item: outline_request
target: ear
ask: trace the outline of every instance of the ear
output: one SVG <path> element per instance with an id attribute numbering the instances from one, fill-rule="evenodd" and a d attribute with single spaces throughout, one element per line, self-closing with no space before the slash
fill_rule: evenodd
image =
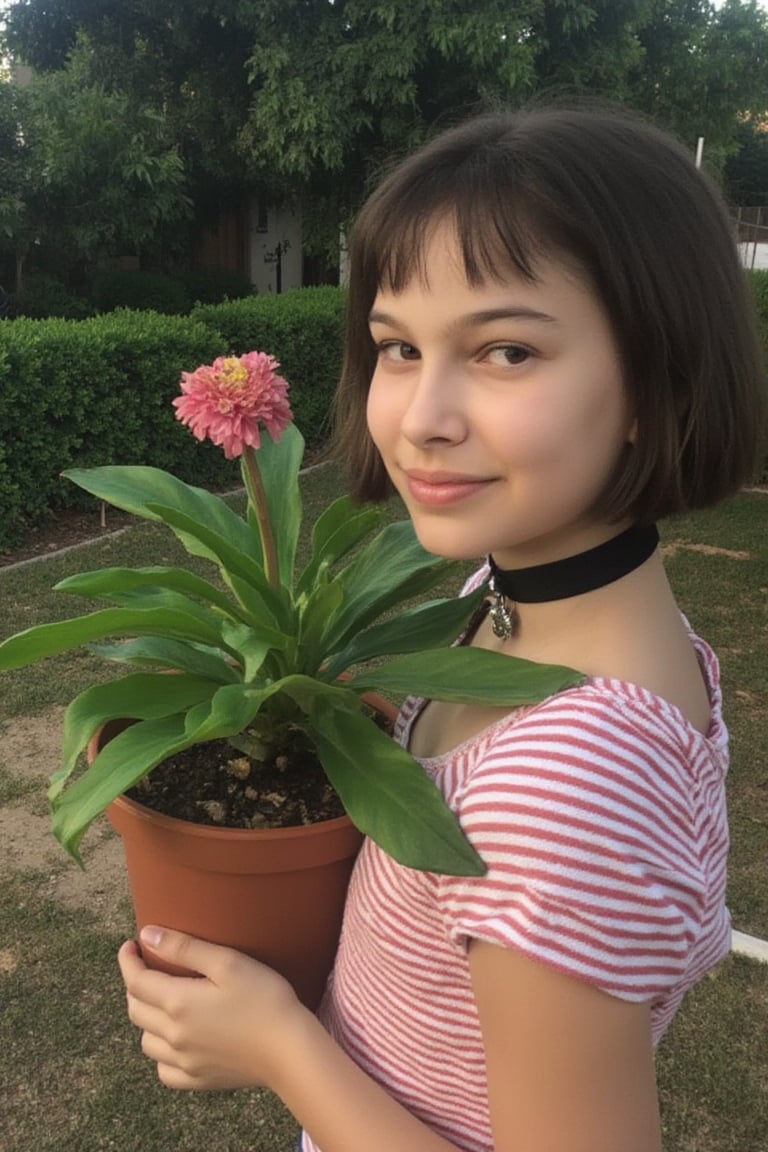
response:
<path id="1" fill-rule="evenodd" d="M 627 433 L 627 443 L 634 445 L 637 442 L 638 426 L 637 418 L 634 418 Z"/>

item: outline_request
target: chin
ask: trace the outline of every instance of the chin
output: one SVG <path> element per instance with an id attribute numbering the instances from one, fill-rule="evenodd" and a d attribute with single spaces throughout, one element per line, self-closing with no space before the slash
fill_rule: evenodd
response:
<path id="1" fill-rule="evenodd" d="M 466 541 L 448 540 L 441 534 L 427 531 L 421 532 L 414 525 L 419 542 L 426 551 L 440 558 L 453 561 L 478 561 L 486 556 L 486 550 L 482 548 L 471 548 Z"/>

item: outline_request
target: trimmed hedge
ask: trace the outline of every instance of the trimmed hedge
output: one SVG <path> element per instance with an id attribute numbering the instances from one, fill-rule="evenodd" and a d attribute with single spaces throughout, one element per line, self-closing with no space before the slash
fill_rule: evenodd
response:
<path id="1" fill-rule="evenodd" d="M 227 488 L 240 482 L 237 462 L 226 461 L 220 448 L 198 441 L 175 418 L 171 401 L 179 392 L 179 375 L 226 353 L 240 354 L 256 348 L 276 355 L 291 386 L 291 400 L 296 420 L 311 449 L 321 446 L 325 435 L 325 422 L 340 368 L 342 295 L 341 289 L 306 289 L 275 297 L 253 297 L 229 303 L 197 308 L 193 317 L 121 310 L 82 321 L 18 319 L 0 323 L 0 548 L 12 546 L 26 530 L 62 507 L 87 507 L 94 499 L 60 478 L 61 471 L 72 466 L 87 467 L 111 463 L 155 465 L 196 484 Z"/>
<path id="2" fill-rule="evenodd" d="M 308 448 L 320 448 L 327 438 L 330 405 L 340 374 L 341 366 L 345 293 L 338 287 L 322 286 L 295 290 L 279 295 L 267 295 L 210 305 L 201 305 L 193 309 L 191 318 L 206 324 L 222 335 L 228 347 L 240 353 L 253 349 L 268 351 L 281 362 L 281 371 L 291 384 L 291 402 L 296 423 L 304 435 Z"/>
<path id="3" fill-rule="evenodd" d="M 210 359 L 223 351 L 222 340 L 210 328 L 176 317 L 120 312 L 83 321 L 18 319 L 2 327 L 0 374 L 0 442 L 4 447 L 4 458 L 0 464 L 0 545 L 9 545 L 26 529 L 59 507 L 89 506 L 94 499 L 60 478 L 61 471 L 70 466 L 94 466 L 109 463 L 151 463 L 177 471 L 185 479 L 203 483 L 226 483 L 221 453 L 209 445 L 200 445 L 175 419 L 171 405 L 182 369 Z"/>

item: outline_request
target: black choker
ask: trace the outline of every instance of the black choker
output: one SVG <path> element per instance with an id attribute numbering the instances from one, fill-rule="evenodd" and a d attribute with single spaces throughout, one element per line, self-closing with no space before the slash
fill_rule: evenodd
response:
<path id="1" fill-rule="evenodd" d="M 552 562 L 520 569 L 501 570 L 490 555 L 488 561 L 491 572 L 489 586 L 494 598 L 489 610 L 493 631 L 498 638 L 506 640 L 516 633 L 519 622 L 515 603 L 540 603 L 565 599 L 592 591 L 612 583 L 636 569 L 650 557 L 659 542 L 659 535 L 655 524 L 645 525 L 635 524 L 610 540 L 582 553 Z"/>

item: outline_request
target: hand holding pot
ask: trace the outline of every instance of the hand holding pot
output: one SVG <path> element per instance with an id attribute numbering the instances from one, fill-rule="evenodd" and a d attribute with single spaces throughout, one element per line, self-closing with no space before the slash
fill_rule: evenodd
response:
<path id="1" fill-rule="evenodd" d="M 118 957 L 127 995 L 130 1022 L 142 1030 L 142 1051 L 157 1064 L 158 1076 L 167 1087 L 186 1090 L 225 1089 L 269 1084 L 280 1054 L 285 1052 L 292 1026 L 310 1014 L 297 997 L 288 981 L 270 968 L 238 952 L 177 932 L 153 927 L 142 930 L 141 942 L 165 961 L 201 974 L 197 977 L 179 977 L 148 969 L 134 941 L 123 944 Z"/>

